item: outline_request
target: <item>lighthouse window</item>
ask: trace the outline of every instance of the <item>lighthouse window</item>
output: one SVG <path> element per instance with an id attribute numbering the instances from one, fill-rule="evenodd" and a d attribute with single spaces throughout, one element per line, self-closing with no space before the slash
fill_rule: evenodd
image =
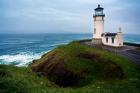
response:
<path id="1" fill-rule="evenodd" d="M 103 13 L 103 11 L 98 11 L 97 10 L 96 15 L 102 15 Z"/>
<path id="2" fill-rule="evenodd" d="M 96 28 L 94 28 L 94 34 L 96 34 Z"/>
<path id="3" fill-rule="evenodd" d="M 108 44 L 108 38 L 107 36 L 106 41 Z"/>
<path id="4" fill-rule="evenodd" d="M 114 38 L 112 38 L 112 43 L 114 43 Z"/>

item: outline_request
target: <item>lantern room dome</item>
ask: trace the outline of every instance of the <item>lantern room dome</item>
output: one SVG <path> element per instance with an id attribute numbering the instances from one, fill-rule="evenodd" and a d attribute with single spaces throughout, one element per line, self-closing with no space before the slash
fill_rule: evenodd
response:
<path id="1" fill-rule="evenodd" d="M 105 8 L 100 7 L 100 5 L 98 5 L 98 7 L 94 10 L 96 11 L 100 11 L 104 9 Z"/>
<path id="2" fill-rule="evenodd" d="M 94 13 L 93 17 L 100 16 L 105 16 L 105 14 L 103 12 L 104 8 L 100 7 L 100 5 L 98 5 L 98 6 L 95 10 L 95 15 Z"/>

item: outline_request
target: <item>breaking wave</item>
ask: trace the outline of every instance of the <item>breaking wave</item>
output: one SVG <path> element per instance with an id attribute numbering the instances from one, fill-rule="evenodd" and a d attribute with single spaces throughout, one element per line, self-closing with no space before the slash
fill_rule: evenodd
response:
<path id="1" fill-rule="evenodd" d="M 0 58 L 0 64 L 14 65 L 19 66 L 28 66 L 28 64 L 32 62 L 32 60 L 40 58 L 43 54 L 49 52 L 47 51 L 48 52 L 36 53 L 38 54 L 30 53 L 21 53 L 13 55 L 1 55 Z"/>

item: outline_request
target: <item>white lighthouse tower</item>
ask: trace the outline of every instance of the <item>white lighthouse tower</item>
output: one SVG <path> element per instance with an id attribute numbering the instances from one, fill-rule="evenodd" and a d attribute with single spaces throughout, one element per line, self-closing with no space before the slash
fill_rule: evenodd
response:
<path id="1" fill-rule="evenodd" d="M 100 7 L 100 5 L 98 5 L 98 6 L 95 10 L 95 14 L 93 15 L 94 21 L 94 26 L 93 41 L 92 39 L 93 45 L 97 46 L 95 45 L 100 45 L 98 46 L 102 45 L 103 47 L 103 45 L 107 46 L 116 47 L 122 47 L 123 45 L 123 33 L 121 32 L 121 28 L 119 28 L 119 32 L 115 33 L 111 33 L 108 31 L 109 32 L 104 32 L 104 20 L 105 14 L 103 12 L 104 8 Z"/>
<path id="2" fill-rule="evenodd" d="M 96 44 L 102 44 L 102 33 L 104 33 L 104 20 L 105 14 L 103 12 L 104 8 L 100 7 L 100 5 L 98 5 L 98 6 L 95 10 L 95 14 L 93 15 L 94 21 L 94 28 L 93 39 L 93 43 Z"/>

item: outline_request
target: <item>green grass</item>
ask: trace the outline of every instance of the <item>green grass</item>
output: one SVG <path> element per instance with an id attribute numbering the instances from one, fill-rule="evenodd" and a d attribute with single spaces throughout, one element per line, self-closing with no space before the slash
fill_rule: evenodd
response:
<path id="1" fill-rule="evenodd" d="M 44 55 L 41 59 L 37 60 L 33 66 L 37 66 L 43 63 L 45 59 L 47 59 L 49 55 L 54 55 L 58 58 L 54 60 L 62 59 L 65 61 L 69 68 L 72 72 L 77 73 L 82 69 L 82 70 L 86 71 L 86 77 L 81 81 L 78 83 L 82 85 L 80 86 L 76 87 L 68 87 L 66 88 L 60 87 L 51 82 L 45 77 L 36 74 L 32 72 L 29 68 L 23 67 L 18 67 L 7 65 L 0 65 L 0 93 L 140 93 L 140 70 L 137 66 L 127 59 L 123 58 L 124 57 L 114 55 L 113 53 L 102 50 L 97 49 L 88 47 L 84 45 L 80 45 L 80 44 L 76 42 L 72 42 L 71 44 L 65 45 L 60 46 L 49 53 Z M 123 79 L 113 78 L 110 79 L 109 77 L 105 78 L 108 69 L 113 66 L 108 63 L 112 62 L 118 65 L 123 69 L 124 77 Z M 93 60 L 95 61 L 85 58 L 79 57 L 79 54 L 92 54 L 90 55 L 96 54 L 99 58 L 99 60 Z M 98 62 L 102 62 L 102 66 L 100 63 Z"/>
<path id="2" fill-rule="evenodd" d="M 40 76 L 38 76 L 30 71 L 28 68 L 24 67 L 18 67 L 7 65 L 9 66 L 5 65 L 0 65 L 0 93 L 32 93 L 32 92 L 34 93 L 33 90 L 36 91 L 38 91 L 38 88 L 41 92 L 42 87 L 49 87 L 53 85 L 51 84 L 49 84 L 51 83 L 47 80 L 48 79 Z"/>

